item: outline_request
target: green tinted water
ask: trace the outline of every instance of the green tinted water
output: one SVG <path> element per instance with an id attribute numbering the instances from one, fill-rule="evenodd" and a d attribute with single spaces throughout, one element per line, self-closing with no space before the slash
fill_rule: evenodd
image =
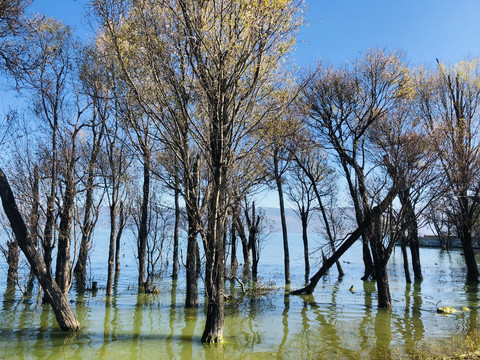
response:
<path id="1" fill-rule="evenodd" d="M 377 309 L 375 282 L 361 282 L 361 260 L 358 249 L 346 254 L 344 268 L 347 274 L 341 281 L 334 270 L 320 282 L 315 293 L 309 296 L 285 296 L 281 283 L 281 268 L 266 256 L 262 271 L 265 278 L 277 281 L 277 288 L 266 296 L 253 299 L 241 297 L 238 284 L 226 283 L 226 290 L 237 300 L 226 302 L 225 344 L 221 346 L 207 346 L 200 343 L 205 319 L 205 302 L 197 310 L 184 308 L 185 293 L 183 279 L 175 287 L 167 278 L 158 283 L 160 293 L 155 295 L 138 294 L 124 282 L 119 283 L 111 304 L 107 305 L 102 290 L 95 295 L 70 293 L 70 299 L 83 329 L 76 333 L 65 333 L 59 330 L 51 310 L 35 297 L 24 300 L 19 293 L 4 295 L 0 320 L 0 358 L 13 359 L 258 359 L 399 358 L 414 349 L 449 344 L 453 339 L 478 329 L 479 296 L 477 287 L 464 287 L 463 262 L 460 252 L 442 253 L 435 249 L 421 249 L 425 280 L 421 283 L 405 284 L 399 250 L 390 263 L 391 288 L 394 305 L 392 310 Z M 468 307 L 472 310 L 447 316 L 436 314 L 435 304 L 440 301 L 439 306 Z M 301 285 L 301 261 L 297 263 L 292 287 Z M 349 291 L 353 284 L 355 291 Z"/>

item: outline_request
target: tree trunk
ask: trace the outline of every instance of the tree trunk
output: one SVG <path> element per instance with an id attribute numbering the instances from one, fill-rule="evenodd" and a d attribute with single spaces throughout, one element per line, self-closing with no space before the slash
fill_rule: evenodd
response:
<path id="1" fill-rule="evenodd" d="M 391 295 L 390 293 L 388 277 L 386 264 L 381 261 L 376 268 L 376 278 L 378 298 L 378 307 L 383 308 L 390 308 L 392 305 Z"/>
<path id="2" fill-rule="evenodd" d="M 233 277 L 236 273 L 236 271 L 238 263 L 236 256 L 236 227 L 234 223 L 234 219 L 232 214 L 231 229 L 231 274 Z"/>
<path id="3" fill-rule="evenodd" d="M 475 254 L 473 249 L 471 229 L 472 229 L 472 220 L 470 216 L 468 211 L 469 207 L 467 194 L 465 193 L 459 198 L 459 202 L 461 210 L 461 222 L 458 226 L 460 231 L 459 232 L 463 248 L 464 255 L 467 268 L 467 277 L 466 279 L 467 283 L 479 283 L 479 276 L 478 267 L 475 258 Z"/>
<path id="4" fill-rule="evenodd" d="M 115 274 L 118 275 L 120 271 L 120 267 L 121 265 L 120 261 L 121 241 L 122 234 L 126 224 L 125 213 L 124 202 L 120 200 L 119 207 L 119 222 L 118 231 L 115 238 Z"/>
<path id="5" fill-rule="evenodd" d="M 13 241 L 7 241 L 8 252 L 7 255 L 8 272 L 7 273 L 7 284 L 15 286 L 18 276 L 19 253 L 18 242 L 15 235 Z"/>
<path id="6" fill-rule="evenodd" d="M 107 277 L 106 296 L 109 297 L 112 295 L 113 286 L 114 278 L 115 250 L 116 228 L 117 207 L 115 201 L 112 201 L 112 203 L 110 206 L 110 232 L 109 241 L 108 264 Z M 116 196 L 111 196 L 114 198 Z"/>
<path id="7" fill-rule="evenodd" d="M 369 242 L 368 237 L 364 234 L 362 237 L 362 252 L 363 256 L 364 268 L 365 269 L 364 276 L 360 279 L 365 281 L 370 279 L 374 279 L 375 277 L 375 270 L 370 250 L 368 240 Z"/>
<path id="8" fill-rule="evenodd" d="M 144 151 L 143 178 L 143 193 L 141 211 L 141 218 L 139 227 L 138 242 L 138 264 L 139 268 L 138 275 L 138 283 L 139 291 L 144 284 L 146 280 L 145 274 L 146 254 L 146 245 L 148 233 L 148 206 L 149 202 L 150 182 L 150 175 L 149 154 Z"/>
<path id="9" fill-rule="evenodd" d="M 224 185 L 222 180 L 225 175 L 215 174 L 213 180 L 215 184 L 209 206 L 208 213 L 208 223 L 206 261 L 206 271 L 205 282 L 208 304 L 205 328 L 201 340 L 204 343 L 219 343 L 223 342 L 224 315 L 224 290 L 225 260 L 223 236 L 222 232 L 224 228 L 223 224 L 224 218 L 221 207 L 224 203 L 223 199 Z M 218 174 L 222 172 L 222 169 L 217 169 Z"/>
<path id="10" fill-rule="evenodd" d="M 180 187 L 178 175 L 176 173 L 175 178 L 174 200 L 175 208 L 175 218 L 173 240 L 173 259 L 172 280 L 178 280 L 179 262 L 178 256 L 179 238 L 180 214 L 181 211 L 179 202 L 180 192 L 179 185 Z"/>
<path id="11" fill-rule="evenodd" d="M 198 293 L 196 271 L 196 258 L 197 236 L 197 231 L 195 226 L 194 221 L 190 215 L 186 215 L 188 216 L 188 225 L 187 248 L 186 271 L 186 300 L 185 307 L 198 307 Z"/>
<path id="12" fill-rule="evenodd" d="M 85 288 L 86 285 L 88 253 L 90 248 L 92 231 L 93 231 L 92 211 L 93 205 L 94 166 L 93 163 L 89 163 L 88 180 L 87 178 L 85 201 L 84 217 L 81 229 L 82 236 L 79 251 L 78 259 L 74 269 L 74 273 L 78 284 Z"/>
<path id="13" fill-rule="evenodd" d="M 282 184 L 282 179 L 278 167 L 278 158 L 274 155 L 274 165 L 275 175 L 274 173 L 279 199 L 280 213 L 282 229 L 283 240 L 284 256 L 284 262 L 285 284 L 287 285 L 291 283 L 290 274 L 290 263 L 288 242 L 288 238 L 286 221 L 284 200 Z"/>
<path id="14" fill-rule="evenodd" d="M 305 274 L 305 282 L 308 283 L 309 275 L 310 271 L 309 256 L 308 235 L 308 218 L 303 213 L 301 217 L 302 225 L 302 235 L 304 251 Z"/>
<path id="15" fill-rule="evenodd" d="M 71 268 L 70 259 L 71 237 L 73 217 L 73 212 L 74 200 L 76 193 L 75 186 L 74 173 L 73 175 L 75 160 L 71 158 L 65 177 L 65 194 L 63 200 L 63 206 L 60 216 L 60 220 L 58 242 L 58 249 L 56 263 L 56 271 L 55 273 L 56 281 L 62 291 L 67 295 L 70 288 L 71 282 Z M 72 154 L 75 154 L 74 149 Z"/>
<path id="16" fill-rule="evenodd" d="M 409 268 L 408 256 L 406 248 L 407 246 L 407 241 L 405 237 L 406 236 L 402 236 L 401 241 L 401 248 L 403 259 L 404 267 L 405 279 L 407 284 L 411 283 L 412 282 L 411 279 Z"/>
<path id="17" fill-rule="evenodd" d="M 0 168 L 0 196 L 2 200 L 2 204 L 20 247 L 24 253 L 40 284 L 50 302 L 58 323 L 61 329 L 67 331 L 74 331 L 80 329 L 80 324 L 77 320 L 70 307 L 67 298 L 53 278 L 39 252 L 36 247 L 35 241 L 29 236 L 28 230 L 15 202 L 10 186 L 3 171 Z"/>

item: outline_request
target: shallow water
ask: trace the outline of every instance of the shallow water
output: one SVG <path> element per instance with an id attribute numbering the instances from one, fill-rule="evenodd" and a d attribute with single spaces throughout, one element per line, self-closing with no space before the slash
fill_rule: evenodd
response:
<path id="1" fill-rule="evenodd" d="M 421 248 L 421 257 L 425 280 L 421 283 L 405 284 L 401 256 L 398 248 L 389 265 L 390 286 L 394 303 L 392 310 L 377 309 L 375 282 L 361 282 L 362 269 L 361 248 L 357 247 L 349 250 L 341 260 L 346 275 L 340 281 L 334 268 L 322 279 L 313 295 L 305 296 L 285 296 L 280 238 L 274 237 L 266 245 L 261 256 L 259 272 L 264 282 L 275 281 L 275 289 L 265 296 L 250 300 L 241 296 L 238 284 L 226 282 L 226 291 L 237 300 L 226 302 L 225 344 L 221 346 L 202 345 L 200 341 L 205 320 L 205 301 L 201 302 L 198 310 L 184 309 L 184 272 L 175 287 L 167 275 L 158 282 L 160 293 L 155 295 L 137 294 L 135 262 L 127 263 L 130 254 L 125 254 L 123 267 L 115 289 L 115 295 L 111 304 L 106 304 L 102 288 L 94 297 L 92 293 L 77 294 L 73 287 L 69 297 L 83 329 L 76 333 L 65 333 L 59 330 L 49 306 L 42 306 L 39 298 L 22 299 L 19 292 L 4 295 L 0 320 L 0 358 L 11 359 L 227 359 L 309 359 L 401 357 L 411 350 L 435 344 L 441 346 L 478 328 L 479 288 L 464 286 L 465 270 L 460 251 L 441 252 L 437 249 Z M 300 235 L 291 234 L 290 238 L 292 262 L 292 288 L 302 287 L 303 283 L 303 268 Z M 91 264 L 91 272 L 101 287 L 106 278 L 105 244 L 97 244 Z M 435 304 L 440 301 L 439 306 L 452 306 L 459 310 L 466 305 L 472 310 L 447 316 L 436 314 Z"/>

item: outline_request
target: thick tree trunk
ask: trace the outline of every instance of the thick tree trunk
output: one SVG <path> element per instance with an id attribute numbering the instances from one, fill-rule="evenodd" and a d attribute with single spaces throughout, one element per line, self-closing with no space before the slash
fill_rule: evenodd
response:
<path id="1" fill-rule="evenodd" d="M 414 274 L 414 279 L 417 281 L 422 281 L 423 277 L 420 258 L 420 252 L 419 247 L 418 232 L 417 235 L 411 239 L 409 243 L 412 261 L 412 265 Z"/>
<path id="2" fill-rule="evenodd" d="M 287 285 L 291 283 L 290 272 L 290 262 L 288 241 L 288 237 L 285 212 L 284 198 L 282 184 L 282 179 L 278 167 L 278 158 L 274 155 L 274 167 L 275 175 L 274 173 L 279 199 L 280 212 L 282 231 L 283 240 L 284 258 L 284 266 L 285 284 Z"/>
<path id="3" fill-rule="evenodd" d="M 378 307 L 383 308 L 390 308 L 392 305 L 391 295 L 390 293 L 388 277 L 386 264 L 383 264 L 380 260 L 380 264 L 376 267 L 376 278 L 378 298 Z"/>
<path id="4" fill-rule="evenodd" d="M 139 227 L 138 242 L 137 247 L 138 245 L 138 283 L 139 291 L 144 284 L 146 280 L 145 274 L 146 258 L 146 247 L 148 232 L 148 210 L 150 187 L 150 173 L 149 156 L 148 154 L 144 156 L 143 173 L 143 191 L 141 211 L 141 218 Z"/>
<path id="5" fill-rule="evenodd" d="M 36 247 L 35 241 L 29 236 L 28 230 L 22 217 L 18 209 L 9 184 L 3 171 L 0 168 L 0 196 L 2 200 L 2 204 L 20 247 L 24 253 L 40 284 L 50 302 L 58 323 L 62 330 L 73 331 L 80 329 L 80 324 L 77 320 L 70 307 L 67 298 L 53 278 L 39 252 Z"/>

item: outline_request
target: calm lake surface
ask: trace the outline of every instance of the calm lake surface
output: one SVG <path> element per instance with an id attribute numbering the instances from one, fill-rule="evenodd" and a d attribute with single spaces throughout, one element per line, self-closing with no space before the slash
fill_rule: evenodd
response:
<path id="1" fill-rule="evenodd" d="M 198 310 L 184 309 L 185 283 L 183 270 L 177 284 L 173 286 L 168 274 L 158 281 L 159 295 L 136 294 L 136 264 L 132 259 L 133 245 L 126 239 L 121 273 L 115 288 L 116 295 L 110 305 L 106 305 L 103 287 L 106 282 L 107 246 L 105 233 L 99 232 L 97 236 L 91 263 L 91 277 L 99 283 L 100 289 L 95 297 L 91 293 L 77 294 L 73 286 L 69 298 L 83 329 L 75 334 L 60 331 L 50 308 L 42 305 L 35 289 L 33 298 L 22 299 L 20 292 L 5 294 L 5 283 L 1 282 L 2 309 L 0 317 L 0 359 L 268 359 L 301 359 L 400 358 L 413 349 L 440 347 L 462 339 L 468 333 L 478 329 L 479 292 L 477 287 L 466 287 L 464 262 L 460 250 L 442 252 L 438 249 L 421 248 L 421 257 L 425 281 L 421 283 L 405 284 L 400 248 L 396 248 L 389 265 L 390 284 L 394 306 L 390 311 L 377 309 L 375 282 L 361 282 L 363 265 L 360 245 L 350 249 L 341 260 L 346 275 L 339 281 L 335 267 L 321 282 L 312 296 L 284 296 L 283 253 L 280 234 L 272 235 L 262 249 L 259 271 L 264 283 L 275 288 L 268 294 L 254 299 L 242 298 L 238 284 L 227 281 L 225 290 L 238 300 L 227 302 L 224 346 L 205 346 L 200 342 L 205 320 L 205 302 L 203 298 Z M 301 238 L 300 234 L 289 234 L 291 257 L 292 289 L 303 286 L 303 264 Z M 452 315 L 436 315 L 436 302 L 441 306 L 454 306 L 459 312 Z M 6 266 L 3 261 L 0 268 L 6 279 Z M 203 281 L 199 279 L 199 293 L 203 295 Z M 464 307 L 471 308 L 467 313 L 460 310 Z M 312 272 L 316 271 L 319 266 L 312 266 Z"/>

